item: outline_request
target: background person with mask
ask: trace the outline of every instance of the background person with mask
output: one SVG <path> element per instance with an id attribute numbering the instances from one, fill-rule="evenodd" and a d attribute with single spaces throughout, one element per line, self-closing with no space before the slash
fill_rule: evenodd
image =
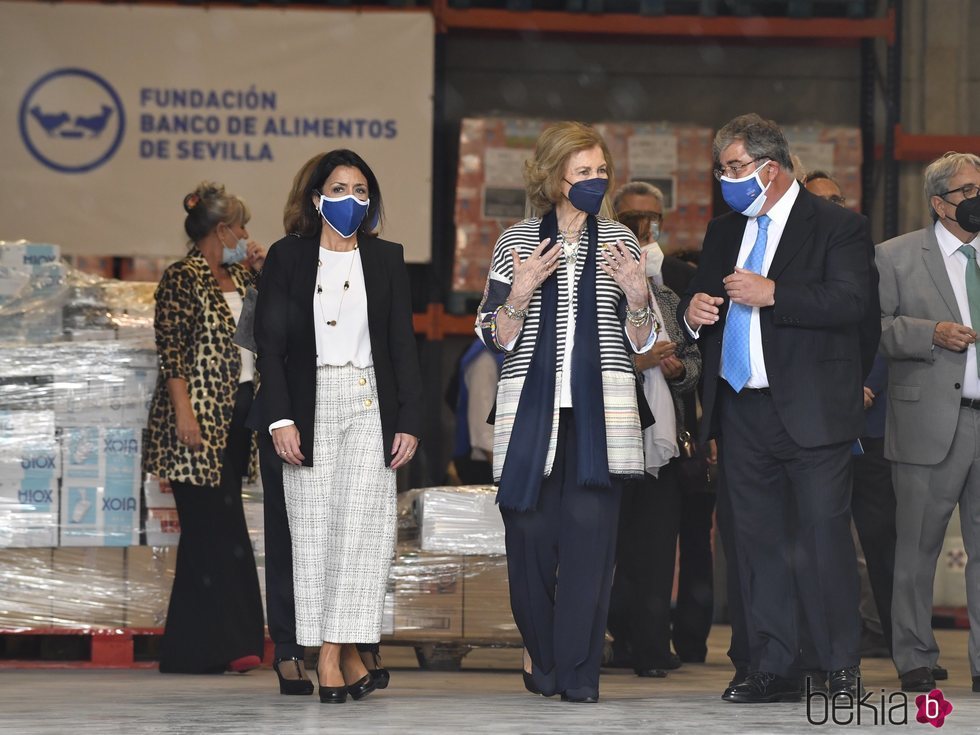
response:
<path id="1" fill-rule="evenodd" d="M 478 334 L 493 351 L 506 353 L 497 393 L 493 467 L 504 525 L 512 612 L 525 644 L 524 681 L 529 691 L 581 703 L 598 702 L 600 669 L 615 554 L 616 534 L 623 480 L 641 475 L 644 468 L 641 424 L 631 352 L 649 352 L 661 327 L 656 321 L 640 250 L 633 233 L 614 220 L 606 192 L 613 175 L 613 163 L 604 140 L 590 125 L 565 121 L 544 129 L 524 170 L 527 197 L 537 215 L 502 232 L 494 248 L 488 280 L 475 325 Z"/>
<path id="2" fill-rule="evenodd" d="M 677 252 L 666 243 L 660 243 L 664 219 L 664 196 L 660 189 L 644 181 L 632 181 L 620 187 L 613 199 L 613 207 L 619 220 L 633 231 L 641 245 L 641 250 L 647 254 L 646 274 L 657 283 L 666 286 L 678 294 L 683 294 L 694 274 L 694 266 L 678 257 Z"/>
<path id="3" fill-rule="evenodd" d="M 929 691 L 936 686 L 933 670 L 940 654 L 932 628 L 933 580 L 947 525 L 955 506 L 959 504 L 962 535 L 967 554 L 966 585 L 970 621 L 969 656 L 974 692 L 980 692 L 980 472 L 977 464 L 980 441 L 980 381 L 976 348 L 977 328 L 980 323 L 980 271 L 976 265 L 980 237 L 980 156 L 949 152 L 925 168 L 924 187 L 934 225 L 887 241 L 877 247 L 882 325 L 881 351 L 889 360 L 889 408 L 886 421 L 885 456 L 894 462 L 893 478 L 897 504 L 897 538 L 892 609 L 894 660 L 905 691 Z"/>
<path id="4" fill-rule="evenodd" d="M 252 353 L 232 343 L 246 288 L 265 262 L 264 248 L 248 239 L 249 210 L 241 199 L 226 192 L 223 185 L 205 182 L 184 198 L 185 230 L 190 240 L 190 253 L 165 271 L 156 292 L 155 331 L 160 373 L 149 413 L 143 470 L 170 481 L 181 527 L 175 576 L 160 653 L 161 673 L 204 673 L 247 670 L 259 666 L 263 648 L 263 618 L 256 566 L 244 516 L 241 493 L 243 475 L 255 475 L 255 456 L 251 432 L 244 424 L 253 399 L 254 362 Z"/>
<path id="5" fill-rule="evenodd" d="M 805 192 L 795 180 L 786 139 L 776 124 L 751 113 L 733 119 L 716 134 L 713 150 L 724 199 L 734 211 L 709 222 L 700 265 L 678 312 L 703 355 L 702 436 L 717 435 L 728 501 L 719 508 L 727 516 L 726 553 L 736 552 L 749 646 L 748 675 L 725 691 L 725 701 L 753 703 L 800 700 L 801 692 L 798 664 L 799 645 L 795 611 L 804 604 L 820 667 L 829 673 L 830 693 L 860 696 L 858 581 L 850 529 L 851 447 L 863 428 L 863 359 L 869 362 L 877 344 L 864 344 L 860 324 L 878 306 L 868 287 L 871 278 L 870 245 L 863 217 Z M 801 552 L 808 575 L 806 585 L 795 585 L 794 551 Z"/>

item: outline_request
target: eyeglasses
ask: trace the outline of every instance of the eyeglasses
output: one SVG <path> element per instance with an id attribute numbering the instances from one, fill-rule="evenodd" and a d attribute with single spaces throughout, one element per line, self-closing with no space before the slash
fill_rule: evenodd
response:
<path id="1" fill-rule="evenodd" d="M 735 179 L 740 178 L 739 174 L 744 169 L 756 162 L 763 160 L 770 160 L 768 156 L 756 158 L 744 163 L 729 164 L 724 166 L 720 166 L 713 169 L 713 173 L 716 179 L 720 180 L 722 176 Z"/>
<path id="2" fill-rule="evenodd" d="M 649 219 L 651 222 L 662 223 L 663 219 L 663 213 L 651 210 L 624 210 L 617 215 L 617 217 L 621 222 L 623 217 L 637 219 Z"/>
<path id="3" fill-rule="evenodd" d="M 939 195 L 943 198 L 954 193 L 961 193 L 965 199 L 971 199 L 977 197 L 980 192 L 980 188 L 977 184 L 969 183 L 960 187 L 945 192 Z"/>
<path id="4" fill-rule="evenodd" d="M 844 206 L 846 204 L 846 200 L 843 196 L 837 195 L 833 195 L 827 198 L 829 201 L 840 206 Z"/>

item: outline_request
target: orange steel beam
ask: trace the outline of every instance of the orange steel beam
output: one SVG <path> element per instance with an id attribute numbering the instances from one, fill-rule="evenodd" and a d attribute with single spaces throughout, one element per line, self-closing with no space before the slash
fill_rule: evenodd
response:
<path id="1" fill-rule="evenodd" d="M 674 37 L 679 38 L 771 38 L 794 39 L 817 38 L 856 41 L 865 38 L 881 37 L 891 42 L 894 28 L 892 12 L 885 17 L 864 19 L 755 17 L 648 16 L 617 13 L 598 14 L 540 11 L 523 12 L 491 9 L 458 9 L 449 7 L 447 0 L 434 0 L 433 9 L 439 30 L 494 30 Z"/>
<path id="2" fill-rule="evenodd" d="M 905 161 L 929 162 L 949 151 L 966 152 L 980 154 L 980 136 L 949 135 L 910 134 L 904 132 L 900 125 L 896 125 L 895 134 L 895 155 L 897 160 Z"/>

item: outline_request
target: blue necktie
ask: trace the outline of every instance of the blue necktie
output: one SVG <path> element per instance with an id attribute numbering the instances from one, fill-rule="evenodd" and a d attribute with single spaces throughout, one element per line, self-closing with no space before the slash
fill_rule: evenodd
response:
<path id="1" fill-rule="evenodd" d="M 727 316 L 723 335 L 722 362 L 723 369 L 722 376 L 737 393 L 743 388 L 751 375 L 750 346 L 750 330 L 752 307 L 742 304 L 731 303 Z M 757 218 L 758 231 L 754 245 L 742 267 L 755 273 L 761 273 L 765 254 L 767 239 L 767 231 L 770 221 L 768 215 L 762 215 Z"/>

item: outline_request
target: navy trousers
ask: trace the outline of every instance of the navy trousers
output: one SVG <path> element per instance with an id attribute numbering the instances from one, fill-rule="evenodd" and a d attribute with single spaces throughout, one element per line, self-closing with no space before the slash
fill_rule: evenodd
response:
<path id="1" fill-rule="evenodd" d="M 524 513 L 501 508 L 505 528 L 511 607 L 518 627 L 531 656 L 534 681 L 545 696 L 563 692 L 572 697 L 598 696 L 598 684 L 615 559 L 617 528 L 623 482 L 613 479 L 611 489 L 586 488 L 577 484 L 575 424 L 572 409 L 561 409 L 555 461 L 550 476 L 543 479 L 536 509 Z"/>

